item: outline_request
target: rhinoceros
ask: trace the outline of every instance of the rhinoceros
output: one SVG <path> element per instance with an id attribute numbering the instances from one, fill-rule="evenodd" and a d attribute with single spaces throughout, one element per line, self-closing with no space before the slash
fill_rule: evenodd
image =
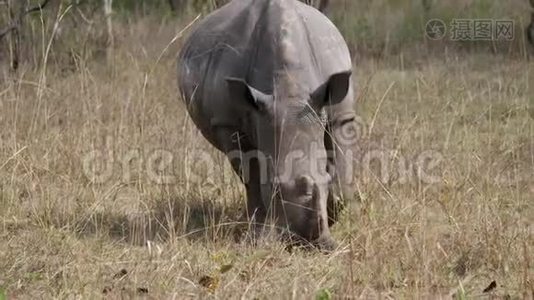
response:
<path id="1" fill-rule="evenodd" d="M 351 145 L 338 136 L 355 121 L 354 95 L 352 79 L 352 63 L 348 48 L 341 34 L 329 19 L 318 10 L 296 0 L 234 0 L 205 17 L 196 27 L 185 41 L 178 60 L 178 79 L 180 90 L 190 116 L 204 137 L 214 146 L 227 155 L 234 170 L 246 186 L 247 216 L 253 224 L 271 224 L 301 241 L 323 249 L 332 249 L 336 244 L 329 229 L 335 220 L 333 204 L 352 196 L 345 153 Z"/>

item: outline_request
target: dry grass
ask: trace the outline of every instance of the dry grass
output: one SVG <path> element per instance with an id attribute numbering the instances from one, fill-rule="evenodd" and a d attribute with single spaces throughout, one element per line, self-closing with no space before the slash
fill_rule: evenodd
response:
<path id="1" fill-rule="evenodd" d="M 417 176 L 403 182 L 394 168 L 385 176 L 364 168 L 358 176 L 361 204 L 353 207 L 333 230 L 342 247 L 330 255 L 301 251 L 288 252 L 278 241 L 266 241 L 256 246 L 233 240 L 244 226 L 239 224 L 244 191 L 227 168 L 219 167 L 214 174 L 199 182 L 191 179 L 191 171 L 199 168 L 187 160 L 201 148 L 213 153 L 223 166 L 225 160 L 210 148 L 187 118 L 176 87 L 174 58 L 179 45 L 174 45 L 157 61 L 178 24 L 156 25 L 148 19 L 117 28 L 117 47 L 112 67 L 102 61 L 74 58 L 71 66 L 50 64 L 47 70 L 24 67 L 16 74 L 7 75 L 0 89 L 0 285 L 10 298 L 86 298 L 113 297 L 183 298 L 310 299 L 319 294 L 324 298 L 402 298 L 449 299 L 453 294 L 461 299 L 478 297 L 493 279 L 498 285 L 488 296 L 523 298 L 534 298 L 534 97 L 534 63 L 481 54 L 471 56 L 450 54 L 422 60 L 408 54 L 379 61 L 369 60 L 356 63 L 360 97 L 358 111 L 368 127 L 361 143 L 363 152 L 380 149 L 394 165 L 403 157 L 410 163 L 426 150 L 442 154 L 442 161 L 432 172 L 441 179 L 436 184 L 424 184 Z M 114 172 L 101 183 L 90 182 L 82 162 L 95 150 L 105 154 L 93 161 L 101 171 L 109 164 Z M 170 184 L 157 184 L 148 171 L 160 172 L 161 149 L 173 154 L 173 165 L 162 170 L 175 176 Z"/>

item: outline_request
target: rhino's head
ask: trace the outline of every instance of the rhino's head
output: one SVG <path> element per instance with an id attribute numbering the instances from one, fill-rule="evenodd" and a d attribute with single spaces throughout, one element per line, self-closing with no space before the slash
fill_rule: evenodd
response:
<path id="1" fill-rule="evenodd" d="M 349 91 L 351 72 L 347 71 L 332 75 L 325 81 L 313 87 L 308 87 L 305 82 L 293 83 L 290 78 L 275 78 L 274 91 L 272 95 L 263 93 L 240 79 L 227 78 L 228 88 L 233 99 L 245 107 L 249 113 L 251 127 L 250 131 L 252 143 L 260 152 L 259 159 L 265 161 L 259 165 L 268 169 L 261 173 L 266 178 L 262 178 L 261 199 L 278 226 L 288 229 L 300 237 L 321 247 L 332 248 L 334 244 L 328 227 L 327 204 L 329 185 L 332 179 L 327 170 L 327 155 L 325 145 L 325 107 L 338 103 L 344 99 Z"/>

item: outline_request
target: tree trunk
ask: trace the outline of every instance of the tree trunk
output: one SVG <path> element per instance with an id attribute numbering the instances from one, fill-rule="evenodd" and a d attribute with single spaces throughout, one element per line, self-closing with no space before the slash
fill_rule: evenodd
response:
<path id="1" fill-rule="evenodd" d="M 21 48 L 21 35 L 20 33 L 22 20 L 18 15 L 24 11 L 24 6 L 15 4 L 16 0 L 7 0 L 8 16 L 8 24 L 12 24 L 13 28 L 9 36 L 8 45 L 10 61 L 10 68 L 13 70 L 17 70 L 20 62 Z"/>
<path id="2" fill-rule="evenodd" d="M 320 11 L 324 13 L 326 13 L 329 7 L 330 1 L 331 0 L 300 0 L 303 2 L 318 9 Z"/>
<path id="3" fill-rule="evenodd" d="M 107 36 L 107 44 L 106 55 L 108 62 L 111 62 L 113 58 L 114 40 L 113 30 L 112 15 L 113 12 L 112 7 L 113 0 L 103 0 L 104 2 L 104 13 L 106 22 Z"/>
<path id="4" fill-rule="evenodd" d="M 185 0 L 168 0 L 169 6 L 170 6 L 172 11 L 179 14 L 183 14 L 186 11 L 187 7 L 187 1 Z"/>

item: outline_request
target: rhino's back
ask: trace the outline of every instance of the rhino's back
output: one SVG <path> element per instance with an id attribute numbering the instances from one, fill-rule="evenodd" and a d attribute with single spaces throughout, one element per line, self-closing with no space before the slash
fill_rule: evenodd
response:
<path id="1" fill-rule="evenodd" d="M 309 51 L 325 76 L 329 76 L 335 73 L 346 71 L 352 69 L 352 63 L 350 54 L 345 40 L 335 25 L 322 13 L 318 10 L 299 1 L 296 1 L 297 11 L 304 28 L 307 41 L 306 45 L 310 47 Z"/>
<path id="2" fill-rule="evenodd" d="M 230 77 L 244 78 L 248 83 L 264 93 L 272 94 L 274 73 L 278 70 L 297 65 L 295 76 L 307 81 L 318 86 L 332 74 L 350 69 L 351 63 L 346 44 L 335 26 L 317 10 L 296 0 L 234 0 L 206 17 L 192 33 L 182 48 L 179 65 L 179 85 L 191 116 L 206 137 L 210 140 L 210 131 L 214 123 L 232 123 L 239 128 L 243 112 L 237 109 L 227 94 L 225 78 Z M 289 47 L 298 51 L 286 51 Z"/>
<path id="3" fill-rule="evenodd" d="M 337 29 L 326 16 L 314 8 L 296 0 L 234 0 L 206 17 L 197 27 L 188 39 L 183 48 L 180 57 L 180 77 L 182 81 L 189 81 L 193 78 L 196 86 L 202 81 L 220 82 L 219 76 L 228 77 L 243 77 L 256 84 L 255 87 L 266 92 L 270 92 L 263 82 L 253 82 L 273 74 L 272 60 L 285 58 L 277 56 L 277 51 L 280 46 L 274 43 L 281 43 L 281 39 L 289 39 L 300 52 L 295 55 L 289 54 L 289 59 L 301 59 L 306 56 L 312 56 L 313 61 L 307 67 L 319 69 L 314 71 L 324 72 L 327 76 L 333 73 L 347 70 L 351 68 L 350 56 L 345 41 Z M 283 30 L 284 23 L 290 23 L 289 34 L 285 37 L 279 32 Z M 275 11 L 276 4 L 280 4 L 277 9 L 293 10 L 289 13 L 283 14 Z M 257 80 L 253 72 L 260 72 L 266 74 Z M 224 87 L 223 83 L 215 86 Z M 283 20 L 289 18 L 293 20 Z"/>

